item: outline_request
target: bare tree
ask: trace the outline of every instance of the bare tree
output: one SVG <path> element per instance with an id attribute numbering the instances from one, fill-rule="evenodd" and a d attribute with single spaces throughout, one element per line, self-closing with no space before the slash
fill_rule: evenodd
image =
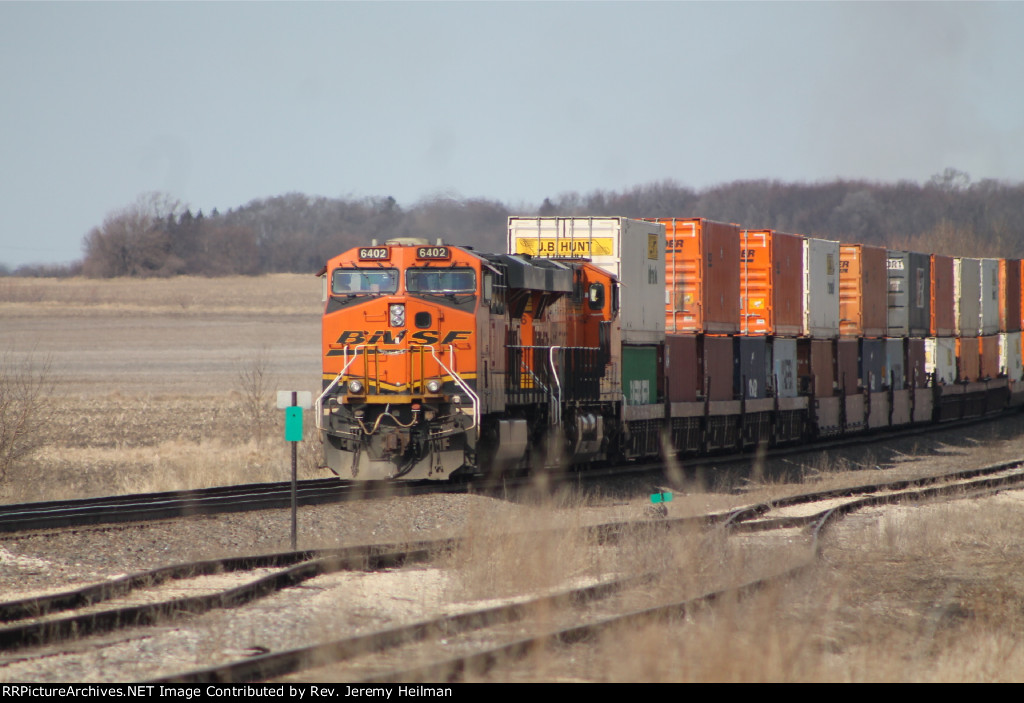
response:
<path id="1" fill-rule="evenodd" d="M 4 480 L 13 465 L 26 457 L 45 443 L 47 437 L 45 423 L 46 396 L 53 390 L 52 365 L 48 358 L 36 363 L 30 356 L 17 357 L 11 352 L 5 352 L 0 357 L 0 481 Z"/>

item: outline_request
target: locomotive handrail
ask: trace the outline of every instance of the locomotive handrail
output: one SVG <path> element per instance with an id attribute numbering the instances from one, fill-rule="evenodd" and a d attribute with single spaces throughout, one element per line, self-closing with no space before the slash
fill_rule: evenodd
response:
<path id="1" fill-rule="evenodd" d="M 556 350 L 563 348 L 556 346 L 551 346 L 549 352 L 549 363 L 552 375 L 554 379 L 557 390 L 557 401 L 553 410 L 551 413 L 552 417 L 552 421 L 550 424 L 557 426 L 561 425 L 562 389 L 554 358 Z"/>
<path id="2" fill-rule="evenodd" d="M 463 389 L 471 398 L 473 405 L 473 424 L 468 428 L 464 428 L 467 432 L 479 425 L 480 409 L 479 405 L 480 401 L 478 396 L 454 370 L 454 346 L 449 346 L 452 368 L 445 365 L 443 361 L 439 358 L 433 345 L 423 345 L 430 349 L 433 358 L 453 379 L 459 387 Z"/>
<path id="3" fill-rule="evenodd" d="M 322 424 L 323 406 L 323 400 L 338 383 L 348 369 L 358 356 L 357 352 L 361 347 L 365 347 L 365 344 L 361 344 L 354 347 L 352 359 L 347 361 L 349 348 L 346 344 L 343 349 L 343 357 L 344 365 L 342 369 L 334 379 L 320 395 L 315 403 L 316 415 L 315 421 L 317 430 L 322 431 L 325 429 Z"/>

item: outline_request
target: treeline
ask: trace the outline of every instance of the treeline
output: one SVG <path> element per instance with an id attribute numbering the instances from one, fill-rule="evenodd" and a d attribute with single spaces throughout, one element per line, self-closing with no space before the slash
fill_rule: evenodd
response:
<path id="1" fill-rule="evenodd" d="M 296 193 L 256 200 L 228 212 L 195 212 L 165 195 L 151 194 L 112 214 L 85 236 L 83 261 L 66 267 L 23 267 L 13 273 L 25 275 L 86 275 L 91 277 L 256 274 L 271 272 L 308 272 L 318 270 L 328 258 L 352 247 L 397 237 L 418 237 L 500 252 L 505 246 L 506 219 L 510 214 L 653 217 L 702 217 L 818 237 L 954 255 L 1024 257 L 1024 185 L 985 180 L 974 182 L 964 172 L 948 169 L 922 184 L 907 181 L 894 184 L 842 180 L 811 184 L 774 181 L 739 181 L 697 191 L 670 181 L 648 184 L 621 191 L 570 192 L 547 198 L 538 206 L 512 208 L 502 202 L 480 199 L 433 198 L 404 208 L 390 196 L 357 199 L 312 197 Z"/>

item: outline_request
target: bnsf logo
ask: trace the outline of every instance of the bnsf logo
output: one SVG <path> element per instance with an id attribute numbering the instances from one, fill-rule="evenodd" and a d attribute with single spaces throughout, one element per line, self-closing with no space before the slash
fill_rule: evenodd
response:
<path id="1" fill-rule="evenodd" d="M 342 345 L 376 344 L 395 345 L 402 343 L 407 334 L 408 330 L 402 330 L 395 335 L 389 330 L 378 330 L 373 332 L 358 330 L 346 330 L 341 333 L 336 343 Z M 442 339 L 440 331 L 417 331 L 409 336 L 409 342 L 418 345 L 447 344 L 471 338 L 472 331 L 459 330 L 449 331 Z"/>

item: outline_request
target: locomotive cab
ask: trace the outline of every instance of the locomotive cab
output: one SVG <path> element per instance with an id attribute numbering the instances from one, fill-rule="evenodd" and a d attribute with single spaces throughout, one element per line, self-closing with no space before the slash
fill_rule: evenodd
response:
<path id="1" fill-rule="evenodd" d="M 477 373 L 476 318 L 481 296 L 483 259 L 465 249 L 408 240 L 391 240 L 384 245 L 356 248 L 329 261 L 324 272 L 326 288 L 323 322 L 323 391 L 317 402 L 317 417 L 327 465 L 342 478 L 369 480 L 400 478 L 441 479 L 473 463 L 476 431 L 480 421 L 480 400 L 475 389 Z"/>

